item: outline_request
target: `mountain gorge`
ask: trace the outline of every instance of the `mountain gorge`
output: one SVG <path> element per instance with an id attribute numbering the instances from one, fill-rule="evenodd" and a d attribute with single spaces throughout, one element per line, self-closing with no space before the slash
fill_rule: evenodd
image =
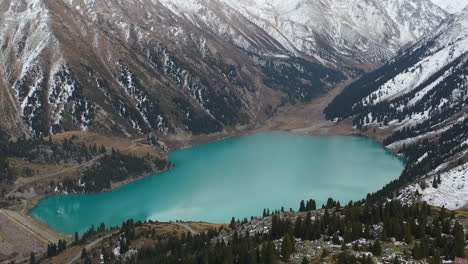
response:
<path id="1" fill-rule="evenodd" d="M 466 192 L 464 176 L 467 172 L 466 164 L 468 151 L 468 120 L 467 116 L 468 112 L 468 7 L 444 21 L 434 32 L 425 36 L 418 42 L 381 68 L 363 77 L 345 89 L 325 110 L 326 117 L 336 121 L 350 117 L 355 127 L 361 130 L 390 130 L 390 136 L 383 140 L 385 144 L 408 159 L 409 165 L 398 182 L 394 187 L 418 180 L 417 184 L 409 190 L 404 190 L 404 198 L 421 196 L 434 204 L 458 208 L 465 205 L 459 203 L 459 198 L 451 197 Z M 439 183 L 432 184 L 434 179 L 441 176 L 449 181 L 439 187 Z M 445 195 L 437 195 L 438 192 L 445 192 Z M 426 186 L 434 185 L 426 191 Z"/>
<path id="2" fill-rule="evenodd" d="M 133 1 L 24 0 L 2 2 L 1 26 L 0 30 L 1 52 L 0 90 L 2 94 L 2 117 L 1 128 L 10 134 L 38 137 L 73 130 L 88 130 L 126 136 L 151 132 L 163 134 L 206 134 L 254 124 L 269 117 L 282 105 L 308 102 L 344 80 L 357 76 L 364 70 L 372 69 L 390 58 L 401 48 L 430 30 L 447 16 L 447 12 L 428 1 L 369 1 L 357 4 L 347 0 L 333 4 L 326 1 L 310 3 L 302 1 L 286 6 L 279 1 L 155 1 L 147 0 Z M 353 6 L 353 13 L 342 6 Z"/>
<path id="3" fill-rule="evenodd" d="M 0 263 L 144 263 L 361 263 L 449 263 L 456 257 L 468 256 L 468 92 L 468 0 L 0 0 L 0 228 Z M 188 221 L 228 222 L 234 215 L 230 225 Z M 260 210 L 264 206 L 263 217 L 256 217 Z M 284 206 L 270 212 L 271 206 Z"/>

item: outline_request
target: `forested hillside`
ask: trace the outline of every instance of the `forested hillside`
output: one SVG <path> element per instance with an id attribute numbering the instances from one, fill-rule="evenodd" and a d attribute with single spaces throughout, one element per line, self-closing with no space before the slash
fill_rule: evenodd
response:
<path id="1" fill-rule="evenodd" d="M 143 153 L 122 152 L 118 149 L 111 148 L 109 149 L 102 145 L 84 143 L 83 139 L 78 136 L 70 136 L 58 141 L 49 137 L 42 139 L 29 139 L 21 138 L 16 141 L 9 141 L 4 138 L 0 143 L 0 181 L 3 186 L 3 198 L 7 186 L 14 185 L 18 186 L 25 178 L 27 183 L 29 178 L 32 183 L 43 182 L 47 180 L 47 175 L 41 176 L 42 171 L 34 169 L 42 166 L 46 168 L 58 167 L 64 170 L 56 172 L 56 178 L 51 178 L 48 185 L 45 189 L 46 193 L 66 194 L 75 193 L 95 193 L 110 189 L 112 184 L 138 177 L 146 176 L 172 168 L 172 164 L 165 158 L 149 152 Z M 158 147 L 152 147 L 148 145 L 149 149 Z M 65 174 L 64 178 L 60 175 Z"/>
<path id="2" fill-rule="evenodd" d="M 204 232 L 196 233 L 187 232 L 180 235 L 172 235 L 156 231 L 157 222 L 136 222 L 132 220 L 126 221 L 117 233 L 95 250 L 82 253 L 83 263 L 96 263 L 102 260 L 111 263 L 227 263 L 251 264 L 262 263 L 266 264 L 277 263 L 313 263 L 317 261 L 332 261 L 339 264 L 396 263 L 413 263 L 418 260 L 436 264 L 459 257 L 465 257 L 467 221 L 454 212 L 443 209 L 435 210 L 426 204 L 403 205 L 398 201 L 392 201 L 384 205 L 374 206 L 349 203 L 344 207 L 331 198 L 321 209 L 315 209 L 315 201 L 309 200 L 306 206 L 303 200 L 298 212 L 281 210 L 271 211 L 265 209 L 263 217 L 254 217 L 240 221 L 233 219 L 228 227 L 224 226 Z M 87 238 L 103 232 L 91 228 L 79 243 L 85 243 Z M 179 223 L 187 226 L 192 224 L 188 223 Z"/>

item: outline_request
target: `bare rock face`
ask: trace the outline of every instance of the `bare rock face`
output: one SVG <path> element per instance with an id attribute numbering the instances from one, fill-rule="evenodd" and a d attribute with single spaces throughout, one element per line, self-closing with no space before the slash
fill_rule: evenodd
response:
<path id="1" fill-rule="evenodd" d="M 219 132 L 229 128 L 248 125 L 265 118 L 281 103 L 306 102 L 347 77 L 387 60 L 400 49 L 434 27 L 445 17 L 446 13 L 428 1 L 419 0 L 405 1 L 327 1 L 323 0 L 310 3 L 302 0 L 285 8 L 280 1 L 255 1 L 205 0 L 175 1 L 163 0 L 113 1 L 91 0 L 8 0 L 0 2 L 0 56 L 1 128 L 11 134 L 23 134 L 38 137 L 70 130 L 88 130 L 109 132 L 126 135 L 154 132 L 162 134 L 175 133 L 197 134 Z"/>

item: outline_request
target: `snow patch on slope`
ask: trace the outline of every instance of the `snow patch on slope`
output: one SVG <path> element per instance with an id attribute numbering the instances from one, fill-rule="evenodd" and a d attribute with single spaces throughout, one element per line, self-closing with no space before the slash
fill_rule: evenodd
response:
<path id="1" fill-rule="evenodd" d="M 286 49 L 288 53 L 295 54 L 305 53 L 314 57 L 319 61 L 329 63 L 336 63 L 337 57 L 344 57 L 361 63 L 365 61 L 380 61 L 388 59 L 394 55 L 401 47 L 414 41 L 434 28 L 446 17 L 447 13 L 427 0 L 387 0 L 383 1 L 337 0 L 230 0 L 204 1 L 200 0 L 161 0 L 162 4 L 179 16 L 188 19 L 198 27 L 202 24 L 207 25 L 218 35 L 229 38 L 238 46 L 248 50 L 265 43 L 264 35 L 260 33 L 255 36 L 244 32 L 250 21 L 277 42 L 268 44 L 281 50 Z M 239 25 L 238 20 L 246 24 Z"/>
<path id="2" fill-rule="evenodd" d="M 41 0 L 28 0 L 22 3 L 19 1 L 11 1 L 9 9 L 2 16 L 0 28 L 0 46 L 6 46 L 6 42 L 11 41 L 11 45 L 22 64 L 22 68 L 20 78 L 24 77 L 37 63 L 38 58 L 42 52 L 49 44 L 52 36 L 50 25 L 50 16 L 49 12 Z M 10 40 L 4 36 L 8 34 L 8 31 L 14 31 L 14 38 Z"/>
<path id="3" fill-rule="evenodd" d="M 403 189 L 399 199 L 403 200 L 417 192 L 420 194 L 421 200 L 425 201 L 432 205 L 447 208 L 453 210 L 461 208 L 468 205 L 468 164 L 464 164 L 448 171 L 444 173 L 440 174 L 441 180 L 441 184 L 439 184 L 437 188 L 432 187 L 432 183 L 433 177 L 424 179 L 428 187 L 423 190 L 420 184 L 414 184 Z"/>
<path id="4" fill-rule="evenodd" d="M 468 35 L 463 36 L 462 35 L 456 38 L 461 38 L 451 45 L 444 46 L 447 44 L 442 42 L 439 46 L 432 48 L 437 51 L 431 56 L 428 56 L 407 70 L 381 86 L 380 88 L 362 100 L 364 105 L 375 104 L 380 102 L 390 100 L 410 92 L 422 84 L 445 66 L 449 64 L 467 52 L 468 52 Z M 441 78 L 427 86 L 418 97 L 420 97 L 438 84 L 443 78 Z M 420 99 L 416 98 L 412 102 L 413 104 Z M 441 50 L 437 50 L 441 46 Z M 449 73 L 445 75 L 448 76 Z M 372 98 L 377 98 L 373 100 Z"/>

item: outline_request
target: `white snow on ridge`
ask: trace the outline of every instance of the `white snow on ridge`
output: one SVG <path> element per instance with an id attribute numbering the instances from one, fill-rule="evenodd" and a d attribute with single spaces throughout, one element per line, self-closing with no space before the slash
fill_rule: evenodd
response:
<path id="1" fill-rule="evenodd" d="M 406 44 L 415 40 L 427 32 L 427 27 L 422 21 L 427 21 L 419 16 L 428 13 L 432 16 L 444 17 L 445 15 L 442 10 L 438 10 L 427 1 L 409 0 L 370 1 L 342 0 L 318 0 L 314 1 L 296 0 L 287 1 L 281 0 L 258 0 L 254 1 L 244 0 L 224 0 L 245 16 L 261 27 L 271 35 L 275 36 L 283 45 L 287 46 L 292 44 L 295 49 L 306 52 L 312 53 L 317 50 L 313 35 L 325 33 L 328 39 L 341 53 L 352 52 L 356 48 L 369 53 L 378 53 L 380 48 L 378 43 L 384 43 L 388 47 L 393 48 L 395 53 L 399 48 L 397 43 Z M 388 38 L 388 35 L 396 36 L 397 38 Z M 277 37 L 284 37 L 288 43 L 282 39 Z"/>
<path id="2" fill-rule="evenodd" d="M 466 0 L 432 0 L 430 1 L 439 6 L 446 11 L 453 14 L 458 12 L 465 8 L 467 5 L 468 7 L 468 1 Z"/>
<path id="3" fill-rule="evenodd" d="M 425 46 L 430 45 L 421 59 L 415 64 L 407 68 L 366 97 L 362 99 L 363 105 L 376 104 L 380 102 L 391 100 L 409 93 L 420 86 L 435 74 L 451 63 L 468 53 L 468 7 L 462 11 L 446 20 L 446 23 L 441 24 L 435 31 L 424 37 L 410 50 L 409 54 L 402 55 L 405 56 L 414 56 L 414 52 L 418 49 Z M 410 106 L 415 104 L 419 101 L 439 83 L 443 82 L 446 77 L 451 75 L 454 69 L 450 68 L 442 76 L 425 87 L 412 98 L 408 104 Z M 463 61 L 460 64 L 453 67 L 463 67 Z"/>
<path id="4" fill-rule="evenodd" d="M 220 35 L 231 36 L 233 42 L 240 38 L 255 43 L 255 39 L 262 38 L 261 34 L 253 37 L 245 34 L 236 34 L 236 30 L 244 33 L 242 28 L 225 24 L 219 18 L 219 11 L 223 11 L 221 16 L 232 22 L 239 21 L 251 22 L 260 28 L 276 41 L 290 53 L 295 54 L 303 52 L 323 62 L 334 63 L 333 55 L 339 54 L 357 61 L 389 59 L 403 46 L 414 41 L 434 28 L 447 16 L 447 12 L 428 0 L 371 0 L 367 1 L 355 0 L 239 0 L 215 0 L 211 1 L 195 0 L 151 0 L 158 1 L 180 17 L 185 17 L 198 26 L 201 21 Z M 248 44 L 243 43 L 242 48 L 249 48 Z"/>
<path id="5" fill-rule="evenodd" d="M 451 125 L 450 125 L 434 131 L 428 132 L 426 133 L 413 138 L 410 138 L 398 141 L 391 144 L 387 146 L 387 148 L 392 149 L 397 149 L 402 148 L 405 144 L 408 145 L 413 144 L 427 138 L 433 137 L 442 133 L 448 130 L 453 126 Z M 394 130 L 402 129 L 400 128 L 409 125 L 403 123 L 402 126 Z"/>
<path id="6" fill-rule="evenodd" d="M 398 75 L 393 79 L 382 85 L 379 89 L 375 91 L 363 100 L 365 104 L 369 104 L 371 102 L 371 98 L 375 96 L 377 99 L 373 100 L 373 105 L 383 101 L 390 100 L 410 92 L 419 86 L 444 67 L 452 62 L 468 51 L 468 35 L 466 37 L 457 41 L 452 45 L 448 45 L 431 56 L 428 56 L 406 71 Z M 438 82 L 442 81 L 443 77 L 429 85 L 416 97 L 410 102 L 413 104 L 417 102 L 423 95 L 436 86 Z"/>
<path id="7" fill-rule="evenodd" d="M 42 52 L 49 44 L 52 36 L 50 26 L 50 17 L 49 12 L 45 7 L 41 0 L 29 0 L 22 4 L 16 1 L 11 1 L 9 8 L 0 12 L 0 45 L 5 46 L 5 41 L 12 41 L 11 46 L 15 51 L 16 55 L 20 57 L 22 70 L 19 79 L 23 77 L 34 67 L 37 62 L 38 58 Z M 13 40 L 4 37 L 8 31 L 13 31 L 15 32 Z"/>

